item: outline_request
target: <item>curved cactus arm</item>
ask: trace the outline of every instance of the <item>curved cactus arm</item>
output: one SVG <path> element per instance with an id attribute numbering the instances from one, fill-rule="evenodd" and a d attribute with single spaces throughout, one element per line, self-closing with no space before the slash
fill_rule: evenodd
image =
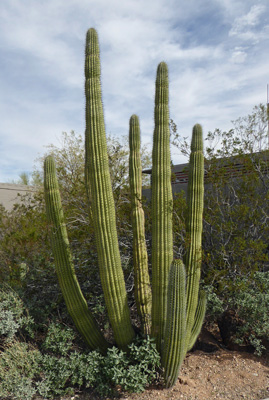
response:
<path id="1" fill-rule="evenodd" d="M 202 245 L 203 206 L 204 186 L 204 167 L 203 144 L 203 138 L 202 127 L 198 124 L 196 124 L 193 129 L 192 135 L 190 160 L 189 165 L 189 176 L 187 196 L 187 212 L 186 231 L 189 241 L 189 245 L 186 252 L 185 261 L 187 276 L 187 312 L 186 316 L 187 320 L 186 329 L 186 351 L 189 346 L 189 342 L 193 326 L 198 301 L 199 285 L 201 271 Z"/>
<path id="2" fill-rule="evenodd" d="M 121 263 L 116 226 L 116 222 L 114 201 L 110 177 L 105 130 L 101 93 L 100 70 L 100 61 L 98 37 L 96 30 L 92 28 L 87 31 L 85 54 L 85 84 L 86 108 L 85 152 L 86 154 L 85 166 L 86 182 L 90 187 L 91 198 L 93 214 L 93 222 L 95 233 L 100 274 L 103 291 L 109 318 L 114 334 L 115 340 L 119 347 L 125 349 L 135 336 L 132 326 L 127 301 L 127 295 Z"/>
<path id="3" fill-rule="evenodd" d="M 152 330 L 151 335 L 156 338 L 156 345 L 158 350 L 161 351 L 166 315 L 167 297 L 168 277 L 173 255 L 172 211 L 173 205 L 171 179 L 170 137 L 169 123 L 168 90 L 169 83 L 168 78 L 168 67 L 163 61 L 158 65 L 156 81 L 155 102 L 155 108 L 154 115 L 155 125 L 153 139 L 152 166 Z"/>
<path id="4" fill-rule="evenodd" d="M 142 169 L 140 153 L 140 132 L 139 119 L 136 115 L 132 115 L 129 122 L 129 145 L 130 149 L 129 166 L 129 175 L 132 211 L 133 245 L 134 281 L 135 279 L 135 297 L 138 313 L 141 319 L 142 333 L 149 335 L 150 333 L 151 321 L 151 303 L 152 299 L 150 281 L 148 270 L 148 257 L 145 238 L 144 213 L 142 206 Z"/>
<path id="5" fill-rule="evenodd" d="M 194 325 L 193 325 L 187 350 L 190 351 L 194 345 L 201 331 L 203 323 L 205 317 L 207 300 L 205 292 L 201 290 L 198 299 L 198 303 L 194 320 Z"/>
<path id="6" fill-rule="evenodd" d="M 109 346 L 101 333 L 94 318 L 88 309 L 86 301 L 81 291 L 75 272 L 65 224 L 56 174 L 54 161 L 52 156 L 48 156 L 45 161 L 44 166 L 44 182 L 46 209 L 48 219 L 50 226 L 50 233 L 51 243 L 55 261 L 57 275 L 67 308 L 78 330 L 83 336 L 91 349 L 95 349 L 99 348 L 104 354 Z"/>
<path id="7" fill-rule="evenodd" d="M 186 276 L 184 264 L 181 260 L 174 260 L 171 266 L 169 276 L 167 307 L 167 319 L 166 323 L 162 356 L 162 365 L 164 369 L 164 375 L 165 383 L 167 388 L 172 386 L 175 384 L 178 377 L 180 368 L 185 356 L 185 339 L 186 317 L 186 295 L 185 291 L 186 281 Z"/>

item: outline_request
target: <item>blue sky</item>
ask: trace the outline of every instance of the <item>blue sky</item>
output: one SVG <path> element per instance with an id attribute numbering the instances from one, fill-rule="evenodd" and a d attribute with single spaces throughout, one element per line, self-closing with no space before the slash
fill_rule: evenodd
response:
<path id="1" fill-rule="evenodd" d="M 32 171 L 37 157 L 45 152 L 45 146 L 51 143 L 60 144 L 61 132 L 73 130 L 80 134 L 84 134 L 84 55 L 85 35 L 88 28 L 95 27 L 99 34 L 101 53 L 103 99 L 107 132 L 118 137 L 128 135 L 128 120 L 133 113 L 139 114 L 143 144 L 151 143 L 153 130 L 154 88 L 156 69 L 159 62 L 166 61 L 169 67 L 170 85 L 170 115 L 177 124 L 182 136 L 190 136 L 193 125 L 198 122 L 202 124 L 205 132 L 219 128 L 224 130 L 232 127 L 231 120 L 250 113 L 254 105 L 266 102 L 266 86 L 269 81 L 269 0 L 96 0 L 1 0 L 0 13 L 0 182 L 8 182 L 18 179 L 20 173 Z M 172 155 L 174 162 L 186 162 L 173 148 Z"/>

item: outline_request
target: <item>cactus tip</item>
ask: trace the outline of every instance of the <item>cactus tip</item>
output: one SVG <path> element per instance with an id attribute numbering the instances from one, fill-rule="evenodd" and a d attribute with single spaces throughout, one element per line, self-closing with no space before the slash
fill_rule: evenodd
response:
<path id="1" fill-rule="evenodd" d="M 168 67 L 166 63 L 164 62 L 160 62 L 157 68 L 156 80 L 156 84 L 163 86 L 168 87 Z"/>
<path id="2" fill-rule="evenodd" d="M 89 38 L 91 36 L 98 36 L 97 31 L 96 32 L 95 28 L 90 28 L 87 30 L 86 37 Z"/>
<path id="3" fill-rule="evenodd" d="M 133 114 L 130 118 L 130 124 L 139 124 L 139 117 L 135 114 Z"/>
<path id="4" fill-rule="evenodd" d="M 158 70 L 162 71 L 163 70 L 168 70 L 168 66 L 167 66 L 166 62 L 162 61 L 163 62 L 160 62 L 158 66 Z"/>
<path id="5" fill-rule="evenodd" d="M 191 150 L 194 151 L 203 151 L 203 133 L 202 126 L 199 124 L 195 124 L 197 125 L 194 125 L 192 133 Z"/>
<path id="6" fill-rule="evenodd" d="M 86 55 L 94 54 L 99 53 L 99 44 L 98 35 L 97 31 L 93 28 L 91 28 L 87 31 L 86 38 Z"/>

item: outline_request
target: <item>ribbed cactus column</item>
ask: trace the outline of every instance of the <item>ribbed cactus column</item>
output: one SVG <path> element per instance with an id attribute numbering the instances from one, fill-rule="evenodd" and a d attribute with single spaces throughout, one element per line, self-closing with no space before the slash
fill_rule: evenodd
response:
<path id="1" fill-rule="evenodd" d="M 185 290 L 186 282 L 186 277 L 184 263 L 180 260 L 174 260 L 170 268 L 168 290 L 167 317 L 165 328 L 164 342 L 162 356 L 162 365 L 164 369 L 164 375 L 166 387 L 170 387 L 174 385 L 178 377 L 180 367 L 184 359 L 185 353 L 186 314 L 186 294 Z"/>
<path id="2" fill-rule="evenodd" d="M 88 309 L 86 301 L 81 291 L 75 272 L 71 253 L 68 238 L 63 212 L 56 174 L 54 161 L 52 156 L 48 156 L 45 161 L 44 166 L 44 180 L 45 198 L 47 215 L 50 226 L 50 231 L 51 243 L 55 261 L 57 275 L 67 308 L 77 328 L 83 336 L 91 349 L 95 349 L 99 348 L 104 354 L 107 349 L 108 344 L 102 335 L 96 323 L 94 318 Z"/>
<path id="3" fill-rule="evenodd" d="M 136 115 L 132 115 L 129 124 L 129 145 L 130 149 L 129 166 L 129 175 L 132 211 L 133 243 L 133 257 L 135 286 L 135 296 L 137 308 L 141 320 L 142 332 L 146 334 L 150 334 L 151 320 L 151 303 L 152 299 L 150 282 L 148 270 L 148 257 L 145 238 L 144 212 L 142 206 L 142 169 L 140 153 L 140 131 L 139 120 Z"/>
<path id="4" fill-rule="evenodd" d="M 162 341 L 164 333 L 164 327 L 166 319 L 168 276 L 173 256 L 172 219 L 172 212 L 173 204 L 171 182 L 170 136 L 169 123 L 169 111 L 168 104 L 169 92 L 168 69 L 166 63 L 162 62 L 158 65 L 156 81 L 155 102 L 154 120 L 155 124 L 153 139 L 152 168 L 152 336 L 156 338 L 157 349 L 161 352 Z"/>
<path id="5" fill-rule="evenodd" d="M 188 344 L 187 351 L 191 350 L 195 343 L 201 331 L 202 326 L 204 319 L 206 311 L 206 307 L 207 301 L 206 293 L 202 290 L 201 289 L 198 298 L 198 302 L 195 315 L 194 322 L 191 332 L 190 337 Z"/>
<path id="6" fill-rule="evenodd" d="M 120 348 L 124 348 L 131 342 L 134 336 L 134 332 L 131 323 L 127 301 L 127 297 L 119 250 L 116 227 L 115 209 L 110 177 L 107 150 L 101 93 L 100 72 L 100 63 L 99 48 L 97 32 L 92 28 L 87 31 L 85 55 L 85 79 L 86 113 L 85 148 L 86 156 L 85 169 L 86 181 L 90 187 L 93 215 L 94 226 L 96 238 L 98 260 L 102 285 L 109 318 L 114 333 L 115 339 Z"/>
<path id="7" fill-rule="evenodd" d="M 187 275 L 187 314 L 186 337 L 186 352 L 189 347 L 189 343 L 195 320 L 195 316 L 198 302 L 199 285 L 201 269 L 202 247 L 203 206 L 204 196 L 204 167 L 203 144 L 203 137 L 202 128 L 198 123 L 193 127 L 191 146 L 191 152 L 189 166 L 187 200 L 187 211 L 186 232 L 188 239 L 188 246 L 185 258 L 185 263 Z"/>
<path id="8" fill-rule="evenodd" d="M 200 125 L 195 125 L 193 129 L 189 167 L 189 176 L 187 200 L 188 210 L 187 215 L 186 228 L 189 244 L 187 250 L 185 259 L 187 266 L 187 288 L 185 289 L 186 280 L 184 264 L 179 260 L 175 260 L 172 264 L 169 277 L 169 290 L 167 308 L 167 320 L 165 328 L 164 345 L 162 355 L 162 365 L 164 368 L 164 376 L 167 388 L 174 385 L 177 379 L 180 367 L 187 351 L 192 348 L 201 330 L 206 308 L 206 297 L 204 292 L 199 290 L 201 262 L 202 221 L 203 209 L 204 179 L 204 169 L 203 146 L 202 129 Z"/>

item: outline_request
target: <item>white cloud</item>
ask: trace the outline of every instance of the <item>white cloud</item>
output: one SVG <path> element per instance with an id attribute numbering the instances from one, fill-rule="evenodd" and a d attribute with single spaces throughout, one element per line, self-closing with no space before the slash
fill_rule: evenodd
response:
<path id="1" fill-rule="evenodd" d="M 237 64 L 242 64 L 246 61 L 247 57 L 247 52 L 245 51 L 240 47 L 236 47 L 233 52 L 231 58 L 231 62 Z"/>
<path id="2" fill-rule="evenodd" d="M 134 113 L 139 114 L 144 144 L 152 140 L 155 74 L 158 63 L 163 60 L 168 63 L 170 79 L 170 101 L 171 115 L 184 135 L 190 135 L 192 127 L 198 121 L 204 125 L 205 132 L 216 127 L 228 129 L 231 120 L 250 111 L 255 103 L 263 101 L 262 86 L 267 84 L 269 56 L 263 49 L 268 47 L 268 29 L 264 15 L 269 14 L 267 0 L 260 0 L 259 5 L 253 6 L 253 0 L 181 0 L 149 0 L 145 3 L 141 0 L 48 0 L 44 2 L 40 0 L 2 0 L 0 16 L 0 65 L 2 73 L 0 77 L 1 140 L 0 181 L 17 178 L 18 172 L 32 170 L 33 161 L 46 144 L 55 141 L 62 131 L 74 130 L 82 134 L 84 130 L 84 45 L 86 30 L 90 27 L 96 27 L 99 34 L 101 53 L 103 98 L 107 132 L 117 135 L 127 134 L 129 117 Z M 251 39 L 251 43 L 244 43 L 247 37 Z"/>
<path id="3" fill-rule="evenodd" d="M 250 11 L 246 14 L 235 19 L 232 27 L 229 33 L 230 36 L 236 36 L 244 40 L 250 40 L 254 41 L 259 40 L 260 36 L 261 36 L 261 32 L 254 30 L 260 22 L 262 15 L 266 13 L 266 6 L 258 4 L 251 7 Z"/>

